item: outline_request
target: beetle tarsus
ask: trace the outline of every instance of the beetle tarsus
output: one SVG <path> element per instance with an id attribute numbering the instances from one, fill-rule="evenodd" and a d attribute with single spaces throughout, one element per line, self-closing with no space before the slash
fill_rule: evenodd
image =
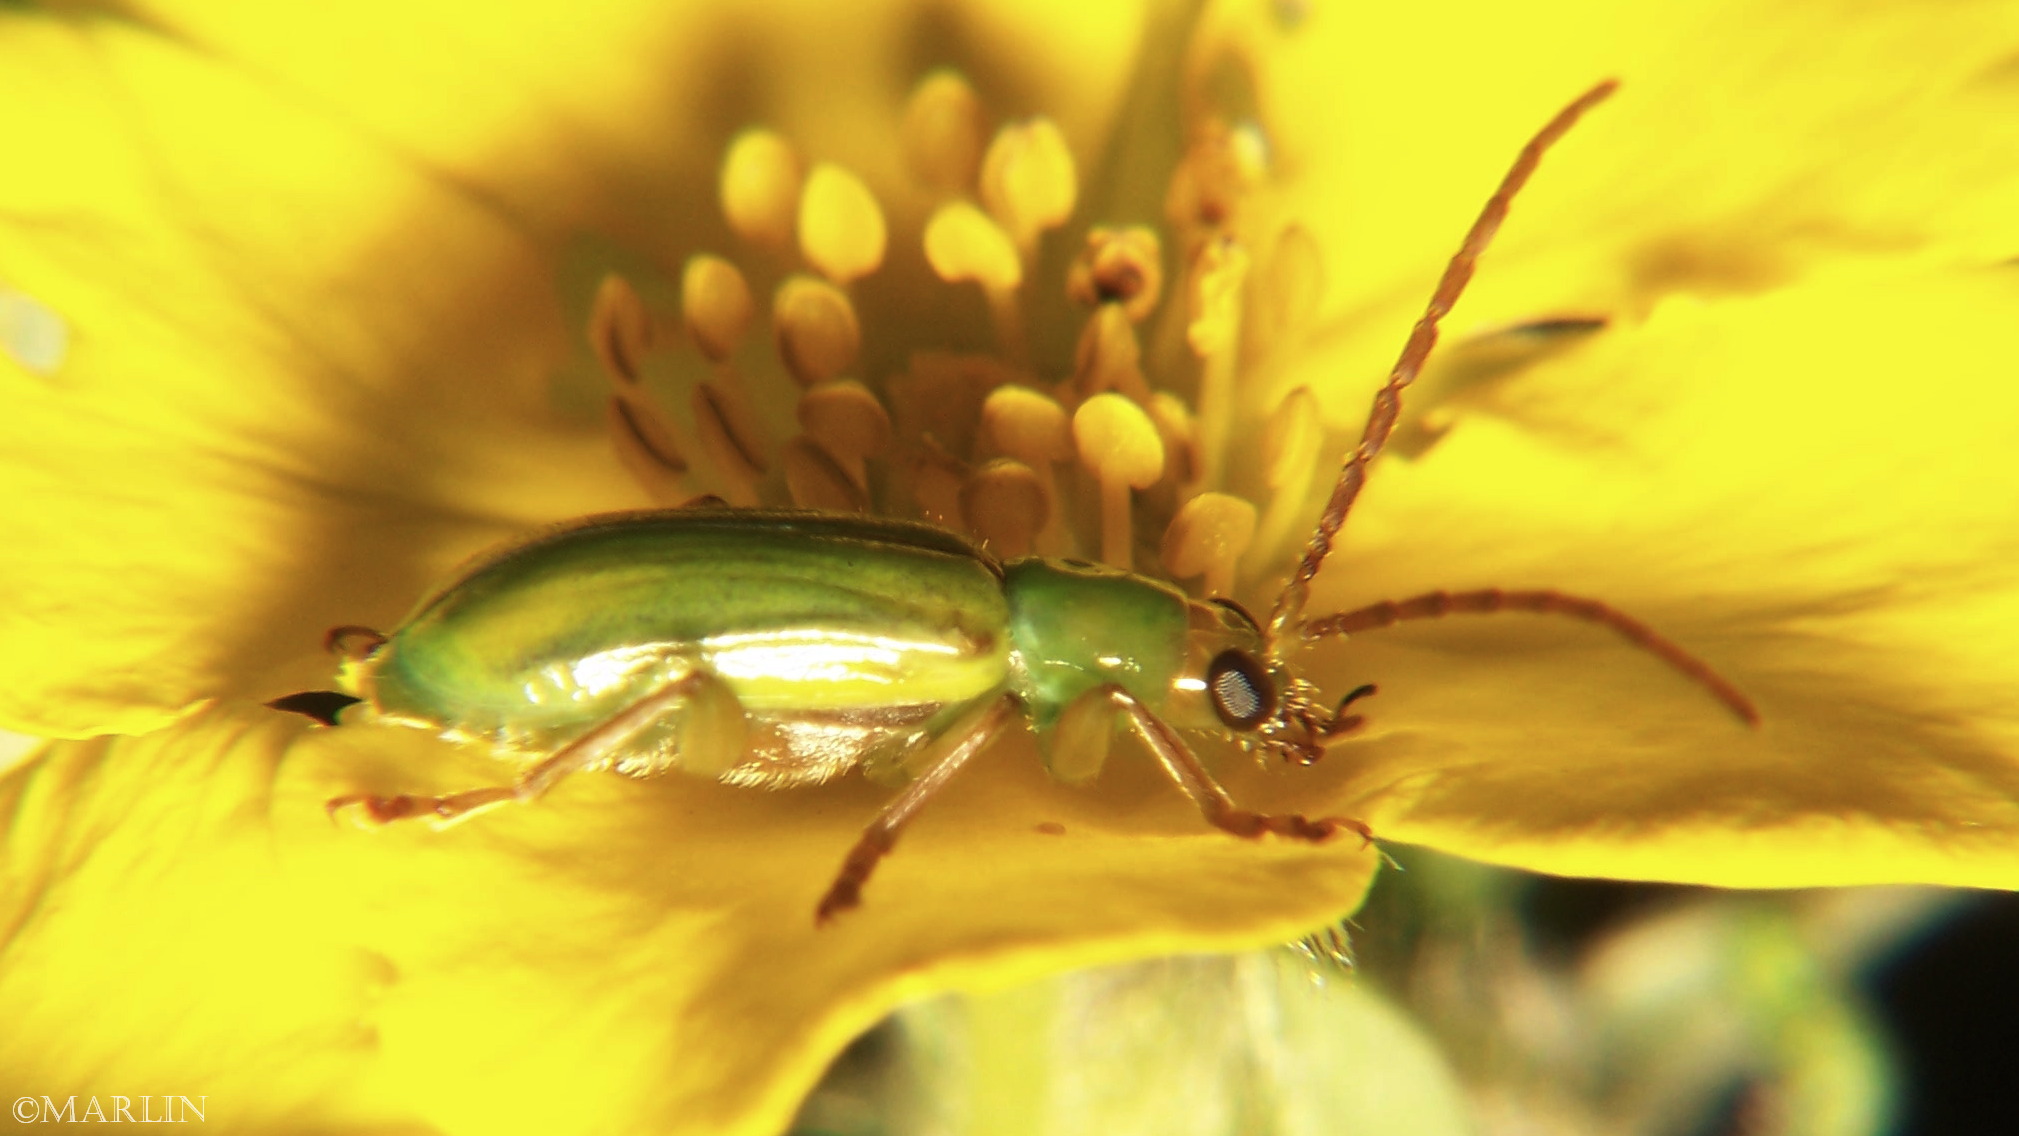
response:
<path id="1" fill-rule="evenodd" d="M 1312 843 L 1324 843 L 1343 830 L 1353 831 L 1363 839 L 1363 848 L 1373 842 L 1372 830 L 1362 821 L 1341 817 L 1327 817 L 1313 820 L 1301 814 L 1267 814 L 1235 809 L 1210 818 L 1216 827 L 1243 838 L 1255 839 L 1266 833 Z"/>
<path id="2" fill-rule="evenodd" d="M 373 824 L 383 825 L 399 820 L 426 816 L 447 822 L 459 819 L 483 808 L 517 799 L 519 791 L 509 786 L 493 786 L 443 796 L 351 794 L 332 798 L 325 802 L 326 813 L 334 820 L 340 811 L 351 805 L 362 806 L 365 815 Z"/>
<path id="3" fill-rule="evenodd" d="M 330 629 L 324 634 L 324 651 L 354 661 L 362 661 L 372 656 L 387 642 L 387 636 L 371 628 L 358 625 L 342 625 Z"/>
<path id="4" fill-rule="evenodd" d="M 816 908 L 815 926 L 823 926 L 841 913 L 860 906 L 862 886 L 866 883 L 879 861 L 895 846 L 895 834 L 872 826 L 851 850 L 837 876 Z"/>

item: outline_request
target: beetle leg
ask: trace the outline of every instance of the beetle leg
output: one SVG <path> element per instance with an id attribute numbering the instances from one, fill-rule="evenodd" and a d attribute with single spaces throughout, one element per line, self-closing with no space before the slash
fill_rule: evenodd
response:
<path id="1" fill-rule="evenodd" d="M 865 830 L 847 855 L 838 874 L 816 908 L 815 925 L 824 925 L 833 917 L 860 904 L 860 891 L 882 858 L 892 850 L 902 829 L 975 753 L 985 746 L 1001 729 L 1017 706 L 1012 695 L 1003 694 L 962 715 L 932 747 L 947 746 L 946 751 L 932 760 L 923 773 L 891 800 Z"/>
<path id="2" fill-rule="evenodd" d="M 425 815 L 449 821 L 488 807 L 510 801 L 530 801 L 540 796 L 566 775 L 612 758 L 620 748 L 716 680 L 709 671 L 696 667 L 668 681 L 589 730 L 531 768 L 512 785 L 488 786 L 440 796 L 354 794 L 331 798 L 324 807 L 333 816 L 348 805 L 361 805 L 369 819 L 379 823 Z"/>
<path id="3" fill-rule="evenodd" d="M 1239 808 L 1223 788 L 1212 777 L 1179 735 L 1138 699 L 1121 686 L 1112 684 L 1102 688 L 1115 705 L 1127 714 L 1132 725 L 1179 788 L 1198 805 L 1209 824 L 1235 835 L 1253 839 L 1266 832 L 1312 842 L 1322 842 L 1343 828 L 1357 833 L 1366 844 L 1372 842 L 1373 834 L 1363 821 L 1340 817 L 1326 817 L 1314 821 L 1300 814 L 1265 814 Z"/>
<path id="4" fill-rule="evenodd" d="M 355 662 L 368 658 L 388 641 L 385 635 L 371 628 L 357 625 L 343 625 L 329 629 L 324 636 L 324 651 Z"/>
<path id="5" fill-rule="evenodd" d="M 1089 784 L 1098 776 L 1108 756 L 1116 726 L 1115 706 L 1104 690 L 1097 688 L 1083 693 L 1068 704 L 1050 730 L 1039 733 L 1039 747 L 1049 773 L 1056 780 L 1068 785 Z"/>

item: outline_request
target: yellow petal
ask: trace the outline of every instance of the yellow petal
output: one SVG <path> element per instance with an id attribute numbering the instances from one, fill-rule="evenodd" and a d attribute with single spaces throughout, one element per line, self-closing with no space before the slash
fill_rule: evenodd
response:
<path id="1" fill-rule="evenodd" d="M 141 23 L 13 9 L 0 16 L 0 70 L 14 160 L 0 192 L 0 382 L 9 410 L 0 426 L 0 492 L 11 502 L 0 617 L 0 725 L 58 736 L 152 729 L 209 697 L 284 694 L 328 670 L 314 644 L 333 623 L 389 623 L 453 562 L 517 529 L 582 513 L 643 504 L 590 413 L 556 414 L 547 389 L 577 334 L 554 295 L 560 235 L 587 223 L 682 260 L 695 250 L 689 213 L 664 209 L 665 186 L 703 184 L 733 130 L 707 85 L 748 66 L 742 25 L 705 6 L 605 3 L 560 15 L 530 8 L 473 19 L 463 5 L 425 3 L 324 11 L 161 3 Z M 881 121 L 885 42 L 906 42 L 919 15 L 899 3 L 869 13 L 776 14 L 780 124 Z M 1017 53 L 1014 46 L 1069 35 L 1074 59 L 1127 57 L 1133 14 L 1073 22 L 1016 6 L 975 12 L 963 42 L 1002 46 L 1024 82 L 1068 94 L 1057 117 L 1075 134 L 1106 120 L 1129 68 L 1107 66 L 1088 76 L 1057 52 Z M 864 155 L 879 174 L 900 164 L 895 140 L 884 157 Z M 806 82 L 798 57 L 820 61 L 822 82 Z"/>
<path id="2" fill-rule="evenodd" d="M 1522 615 L 1454 619 L 1367 634 L 1323 657 L 1339 688 L 1377 681 L 1368 738 L 1337 750 L 1344 802 L 1362 801 L 1376 832 L 1484 859 L 1560 873 L 1769 887 L 1899 881 L 2019 887 L 2019 603 L 2019 344 L 1998 330 L 2019 299 L 2019 281 L 2002 269 L 1803 290 L 1708 305 L 1678 302 L 1563 357 L 1473 390 L 1451 431 L 1414 462 L 1390 456 L 1378 465 L 1313 613 L 1442 588 L 1552 588 L 1599 597 L 1645 620 L 1723 672 L 1756 700 L 1765 721 L 1750 731 L 1678 674 L 1598 628 Z"/>
<path id="3" fill-rule="evenodd" d="M 132 1092 L 141 1084 L 210 1094 L 209 1121 L 238 1129 L 408 1123 L 454 1132 L 775 1133 L 841 1046 L 900 1002 L 940 988 L 1000 984 L 1066 967 L 1151 954 L 1234 949 L 1289 939 L 1355 905 L 1376 860 L 1351 841 L 1316 847 L 1213 833 L 1144 761 L 1116 766 L 1098 795 L 1047 782 L 1028 744 L 992 751 L 925 812 L 867 889 L 864 906 L 817 930 L 811 912 L 851 842 L 886 794 L 858 780 L 807 794 L 739 790 L 679 776 L 641 782 L 604 774 L 573 777 L 536 805 L 496 810 L 442 831 L 418 823 L 368 831 L 327 819 L 322 801 L 343 791 L 466 788 L 510 773 L 500 762 L 399 727 L 308 728 L 272 711 L 221 709 L 150 737 L 59 745 L 0 784 L 9 830 L 7 890 L 0 900 L 9 966 L 0 971 L 0 1064 L 17 1083 L 51 1095 Z"/>
<path id="4" fill-rule="evenodd" d="M 541 374 L 557 358 L 564 333 L 544 253 L 475 201 L 337 124 L 164 38 L 125 25 L 8 13 L 0 22 L 1 81 L 19 160 L 0 187 L 3 283 L 57 314 L 69 330 L 69 351 L 52 370 L 1 357 L 0 484 L 8 501 L 9 553 L 1 567 L 0 723 L 52 735 L 149 728 L 220 692 L 264 690 L 286 660 L 314 654 L 318 626 L 394 618 L 444 562 L 525 521 L 608 501 L 621 476 L 593 435 L 554 429 Z"/>
<path id="5" fill-rule="evenodd" d="M 1257 102 L 1286 185 L 1284 211 L 1310 228 L 1327 254 L 1326 315 L 1374 333 L 1356 373 L 1384 366 L 1445 260 L 1520 144 L 1576 93 L 1609 76 L 1622 80 L 1620 92 L 1561 143 L 1523 196 L 1455 320 L 1455 332 L 1533 316 L 1650 309 L 1664 294 L 1751 292 L 1884 259 L 1986 263 L 2018 251 L 2019 105 L 2008 67 L 2019 33 L 2019 8 L 1994 0 L 1942 5 L 1829 3 L 1766 9 L 1711 0 L 1628 7 L 1573 0 L 1539 6 L 1322 6 L 1292 28 L 1245 32 L 1244 52 L 1260 56 Z M 1333 411 L 1335 426 L 1358 409 Z"/>

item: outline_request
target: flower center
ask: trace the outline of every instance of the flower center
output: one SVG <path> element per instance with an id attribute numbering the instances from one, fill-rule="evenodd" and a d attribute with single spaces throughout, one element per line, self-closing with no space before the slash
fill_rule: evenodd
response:
<path id="1" fill-rule="evenodd" d="M 1162 573 L 1223 596 L 1286 550 L 1319 469 L 1322 435 L 1315 397 L 1302 386 L 1261 407 L 1262 386 L 1311 321 L 1321 285 L 1315 245 L 1303 230 L 1272 217 L 1267 147 L 1260 129 L 1211 116 L 1191 125 L 1161 202 L 1142 206 L 1162 224 L 1109 224 L 1080 216 L 1080 169 L 1059 126 L 1042 116 L 994 127 L 982 99 L 961 74 L 938 70 L 915 86 L 897 126 L 914 183 L 894 190 L 924 203 L 914 224 L 893 225 L 869 184 L 839 164 L 806 162 L 795 144 L 771 130 L 751 129 L 732 140 L 721 161 L 717 200 L 741 249 L 691 255 L 680 275 L 677 312 L 656 313 L 625 278 L 606 277 L 590 314 L 590 341 L 615 390 L 609 418 L 618 452 L 656 498 L 673 505 L 711 494 L 740 505 L 798 506 L 916 516 L 971 533 L 999 555 L 1094 556 L 1124 569 Z M 921 253 L 931 296 L 893 294 L 887 262 Z M 685 378 L 686 403 L 656 395 L 647 372 L 670 357 Z M 754 281 L 769 289 L 769 347 L 750 338 L 760 313 Z M 879 376 L 866 374 L 865 356 L 902 361 Z M 967 322 L 922 315 L 967 310 Z"/>

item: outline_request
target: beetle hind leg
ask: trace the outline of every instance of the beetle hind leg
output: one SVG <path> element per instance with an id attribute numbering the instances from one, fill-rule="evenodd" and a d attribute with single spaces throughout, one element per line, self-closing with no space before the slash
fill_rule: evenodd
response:
<path id="1" fill-rule="evenodd" d="M 843 865 L 816 908 L 815 925 L 823 925 L 842 912 L 860 905 L 861 890 L 882 858 L 892 850 L 902 829 L 975 753 L 985 746 L 1001 729 L 1017 706 L 1012 696 L 1006 694 L 994 698 L 963 714 L 944 736 L 952 740 L 943 753 L 929 756 L 923 772 L 889 803 L 867 827 L 845 858 Z"/>
<path id="2" fill-rule="evenodd" d="M 661 684 L 530 768 L 513 784 L 481 787 L 439 796 L 351 794 L 328 799 L 324 807 L 332 817 L 349 806 L 361 806 L 366 818 L 380 824 L 422 816 L 449 822 L 501 803 L 535 800 L 568 774 L 612 761 L 629 744 L 669 716 L 682 711 L 681 741 L 694 743 L 691 757 L 699 772 L 712 775 L 741 755 L 744 737 L 742 709 L 721 679 L 701 667 L 694 667 Z"/>

